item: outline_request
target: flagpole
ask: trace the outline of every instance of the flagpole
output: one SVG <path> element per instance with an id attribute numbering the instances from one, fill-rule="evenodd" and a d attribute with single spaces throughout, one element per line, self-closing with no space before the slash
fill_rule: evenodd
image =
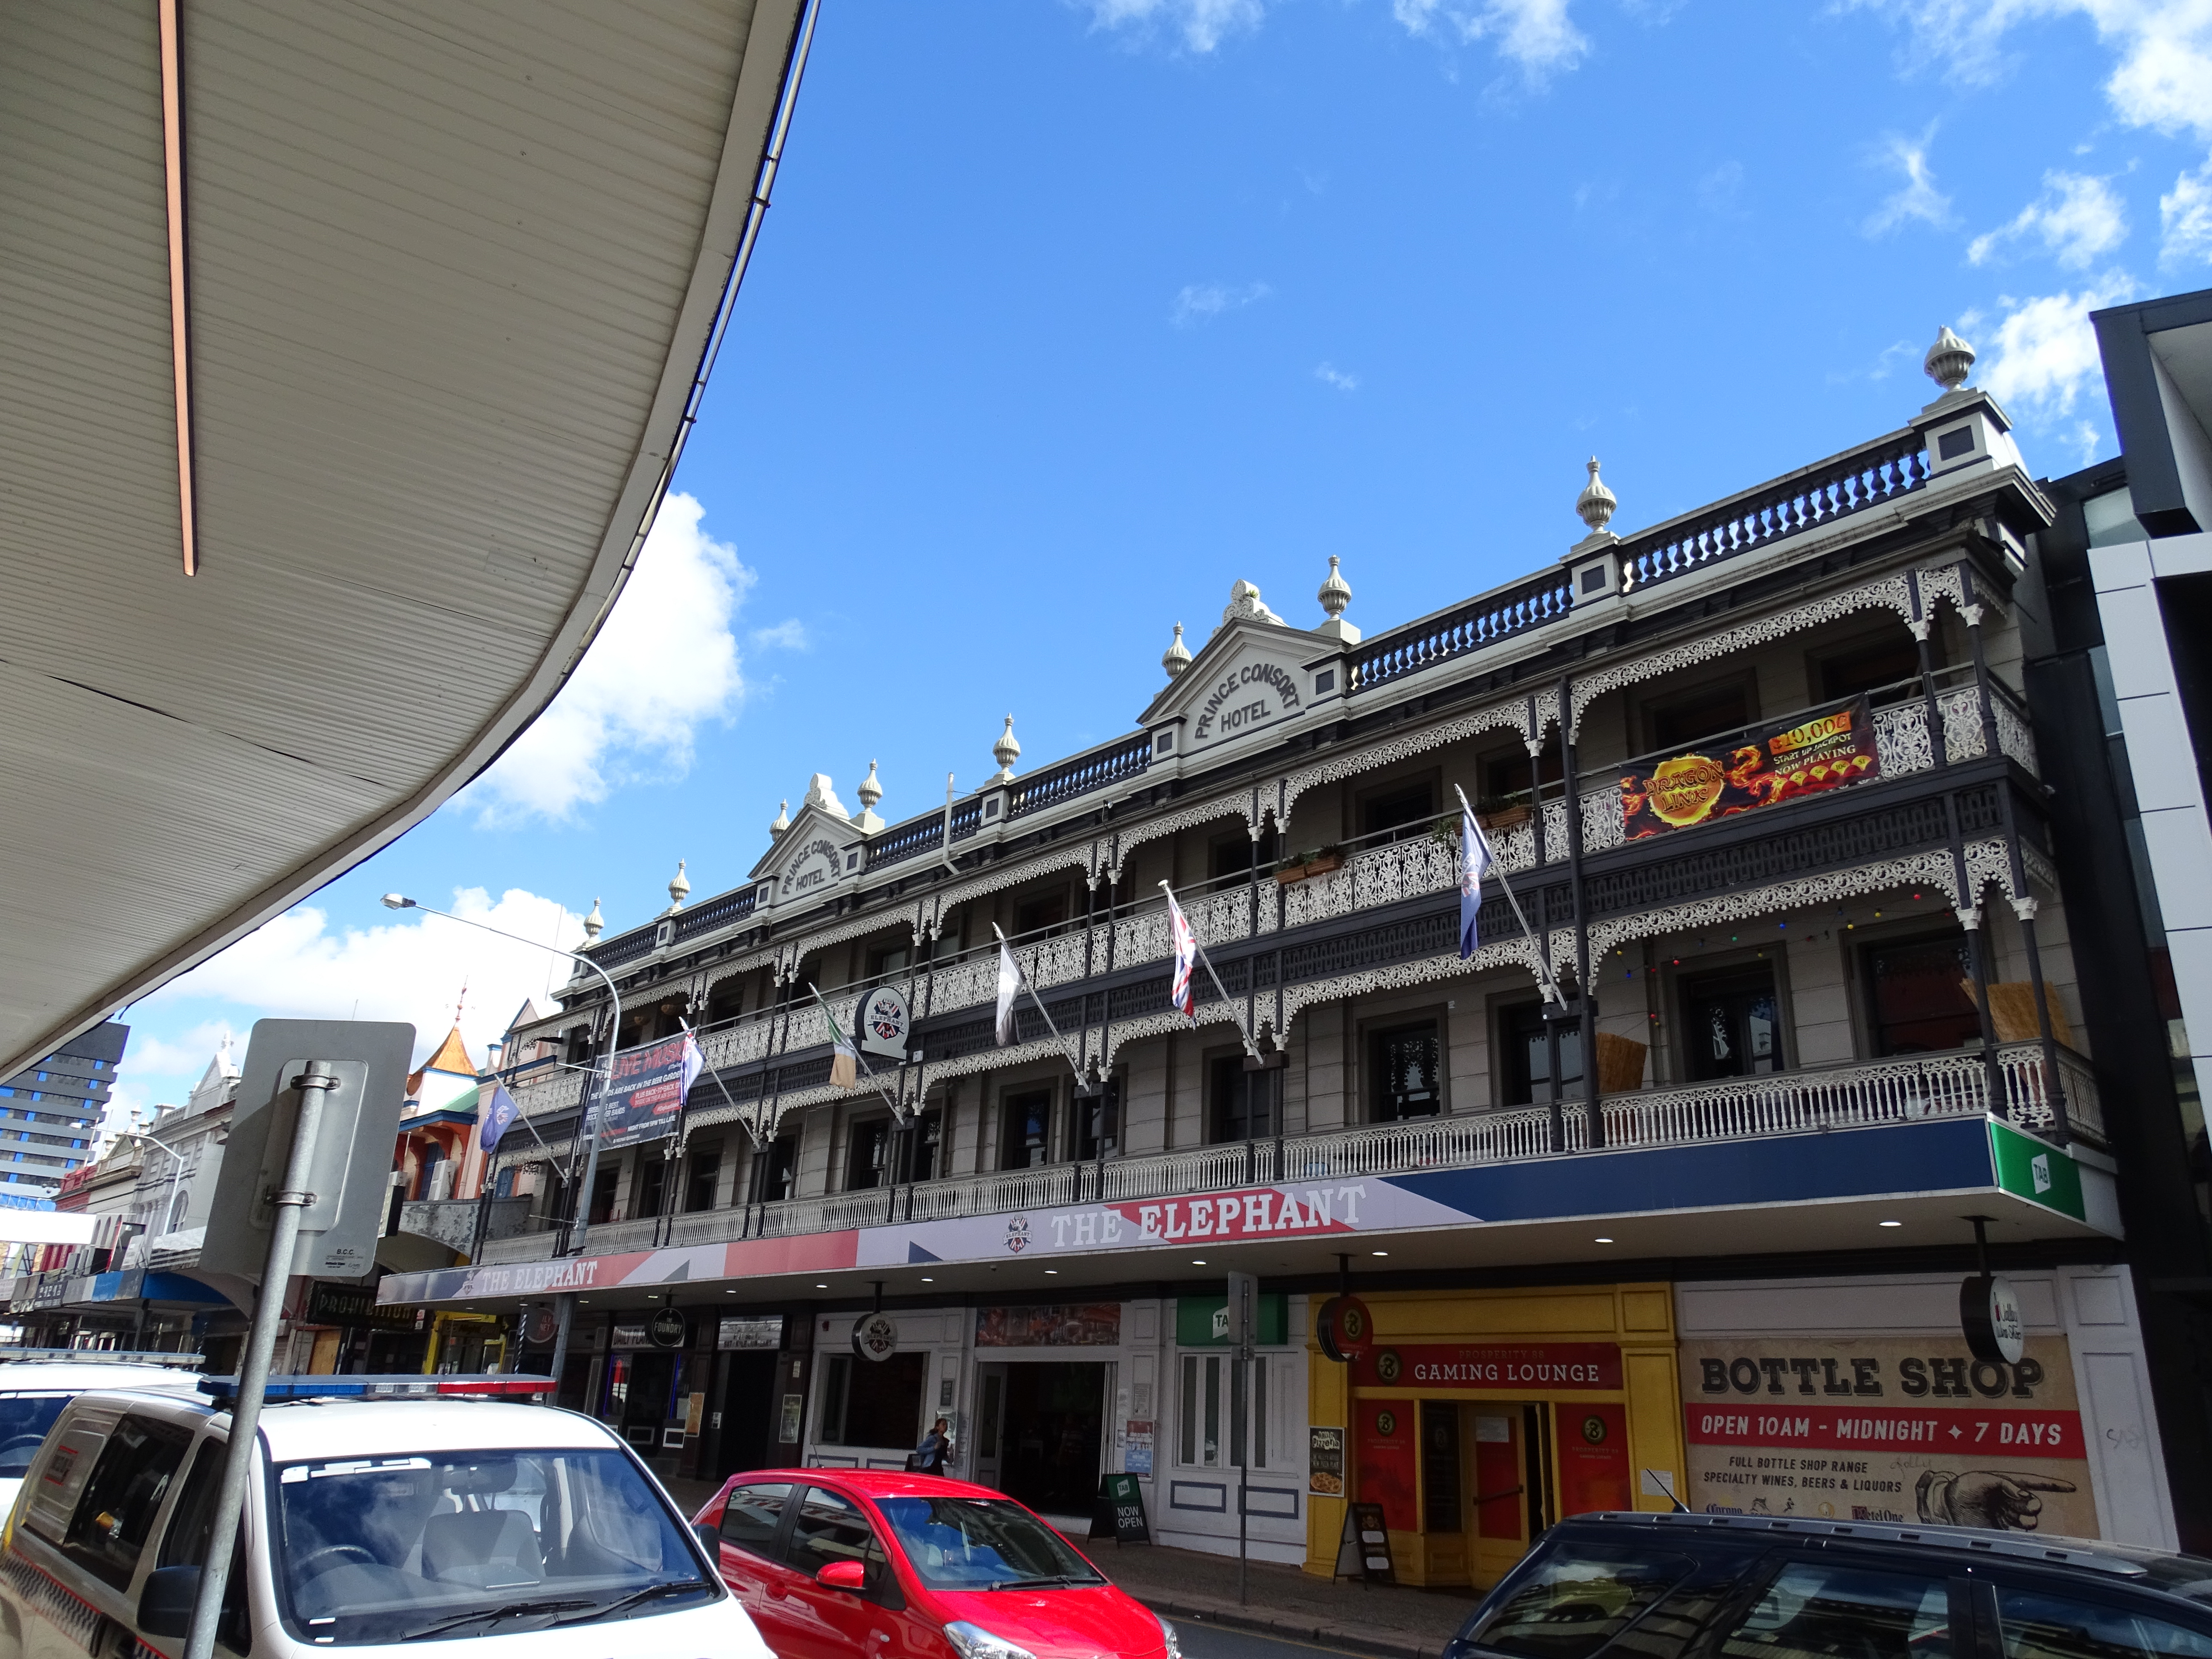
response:
<path id="1" fill-rule="evenodd" d="M 880 1080 L 860 1053 L 857 1041 L 851 1043 L 856 1066 L 861 1075 L 866 1078 L 872 1090 L 890 1108 L 896 1122 L 903 1125 L 907 1118 L 901 1104 L 885 1091 Z M 807 988 L 823 1012 L 833 1038 L 833 1044 L 844 1035 L 818 990 L 810 980 Z"/>
<path id="2" fill-rule="evenodd" d="M 1230 998 L 1201 942 L 1197 939 L 1194 925 L 1190 929 L 1193 948 L 1199 960 L 1206 968 L 1210 979 L 1224 1003 L 1231 1006 L 1246 1054 L 1255 1059 L 1261 1058 L 1253 1038 L 1233 1000 Z M 1170 902 L 1179 906 L 1169 881 L 1163 879 L 1158 884 L 1167 895 Z"/>
<path id="3" fill-rule="evenodd" d="M 1055 1042 L 1062 1049 L 1064 1057 L 1067 1058 L 1079 1087 L 1088 1087 L 1089 1082 L 1073 1051 L 1056 1026 L 1010 946 L 1002 932 L 994 921 L 992 926 L 1006 958 L 1012 962 L 1021 989 L 1027 991 Z"/>
<path id="4" fill-rule="evenodd" d="M 1533 932 L 1492 848 L 1474 815 L 1462 787 L 1455 783 L 1455 791 L 1461 801 L 1467 822 L 1474 826 L 1474 832 L 1489 857 L 1490 866 L 1523 931 L 1524 937 L 1535 945 Z M 1538 977 L 1547 998 L 1564 1008 L 1567 1004 L 1552 974 L 1545 949 L 1540 945 L 1535 952 Z"/>
<path id="5" fill-rule="evenodd" d="M 754 1126 L 744 1118 L 743 1109 L 734 1099 L 715 1068 L 709 1064 L 704 1067 L 714 1079 L 726 1103 L 738 1115 L 738 1121 L 745 1128 L 756 1149 L 763 1144 L 760 1134 Z M 696 1036 L 693 1030 L 679 1015 L 679 1026 L 688 1035 Z M 702 1063 L 706 1060 L 702 1050 Z"/>

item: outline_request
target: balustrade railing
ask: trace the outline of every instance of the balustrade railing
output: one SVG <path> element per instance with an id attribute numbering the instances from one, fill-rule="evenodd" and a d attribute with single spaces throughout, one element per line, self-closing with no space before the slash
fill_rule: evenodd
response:
<path id="1" fill-rule="evenodd" d="M 1144 773 L 1152 753 L 1150 734 L 1139 732 L 1016 781 L 1010 806 L 1009 817 L 1032 812 Z"/>
<path id="2" fill-rule="evenodd" d="M 1635 592 L 1814 528 L 1925 486 L 1930 474 L 1918 434 L 1908 432 L 1763 484 L 1698 513 L 1626 538 L 1619 549 L 1623 591 Z"/>
<path id="3" fill-rule="evenodd" d="M 1353 652 L 1349 669 L 1348 692 L 1365 691 L 1565 617 L 1572 608 L 1572 593 L 1564 571 L 1548 572 L 1478 598 L 1430 618 L 1376 636 Z"/>
<path id="4" fill-rule="evenodd" d="M 1588 1116 L 1579 1100 L 1559 1107 L 1558 1147 L 1549 1105 L 1405 1121 L 1110 1160 L 1005 1171 L 592 1227 L 586 1243 L 594 1255 L 720 1242 L 747 1237 L 777 1237 L 874 1225 L 1173 1197 L 1266 1185 L 1517 1163 L 1588 1151 Z M 1601 1099 L 1606 1146 L 1620 1150 L 1732 1142 L 1948 1117 L 1996 1115 L 2028 1132 L 2050 1131 L 2057 1120 L 2040 1044 L 2020 1042 L 1997 1050 L 2001 1097 L 1993 1100 L 1982 1053 L 1971 1049 L 1637 1091 Z M 2081 1056 L 2061 1048 L 2058 1066 L 2071 1129 L 2101 1142 L 2104 1120 L 2094 1073 Z M 483 1261 L 492 1263 L 546 1259 L 558 1234 L 551 1230 L 487 1242 Z"/>

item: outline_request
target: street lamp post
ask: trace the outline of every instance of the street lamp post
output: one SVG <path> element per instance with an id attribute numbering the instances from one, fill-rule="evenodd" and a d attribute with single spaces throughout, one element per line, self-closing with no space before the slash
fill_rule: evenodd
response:
<path id="1" fill-rule="evenodd" d="M 165 1202 L 163 1212 L 165 1231 L 173 1213 L 177 1186 L 183 1165 L 183 1158 L 178 1151 L 163 1141 L 142 1131 L 127 1131 L 119 1133 L 117 1138 L 142 1140 L 154 1146 L 169 1156 L 172 1161 L 172 1172 L 169 1180 L 168 1195 Z M 152 1238 L 156 1236 L 150 1229 L 148 1235 L 149 1261 Z"/>
<path id="2" fill-rule="evenodd" d="M 611 1024 L 606 1048 L 606 1083 L 611 1085 L 611 1062 L 620 1033 L 621 1009 L 618 988 L 605 970 L 588 956 L 563 950 L 426 905 L 394 892 L 382 896 L 383 906 L 397 910 L 415 909 L 461 923 L 559 956 L 592 969 L 606 985 L 611 1004 Z M 585 1098 L 580 1104 L 579 1131 L 590 1121 L 590 1139 L 580 1189 L 577 1195 L 577 1214 L 568 1245 L 568 1254 L 581 1255 L 588 1232 L 588 1217 L 599 1149 L 599 1124 L 589 1110 L 598 1103 L 589 1098 L 592 1079 L 586 1077 Z M 573 1291 L 556 1296 L 557 1327 L 550 1367 L 556 1401 L 565 1365 L 576 1298 Z"/>

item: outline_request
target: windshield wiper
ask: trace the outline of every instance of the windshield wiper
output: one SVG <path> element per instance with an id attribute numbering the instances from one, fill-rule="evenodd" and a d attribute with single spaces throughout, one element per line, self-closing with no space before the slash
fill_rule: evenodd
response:
<path id="1" fill-rule="evenodd" d="M 994 1591 L 1018 1588 L 1088 1586 L 1107 1583 L 1103 1576 L 1095 1574 L 1081 1577 L 1063 1574 L 991 1582 L 989 1589 Z"/>
<path id="2" fill-rule="evenodd" d="M 490 1609 L 480 1609 L 456 1616 L 411 1632 L 399 1639 L 408 1641 L 427 1638 L 477 1621 L 495 1622 L 508 1618 L 535 1614 L 560 1613 L 597 1605 L 589 1600 L 567 1599 L 549 1599 L 511 1603 Z"/>
<path id="3" fill-rule="evenodd" d="M 594 1610 L 580 1617 L 556 1620 L 554 1628 L 597 1620 L 646 1601 L 672 1594 L 707 1589 L 707 1581 L 698 1578 L 660 1582 L 647 1585 L 604 1607 L 588 1603 Z"/>

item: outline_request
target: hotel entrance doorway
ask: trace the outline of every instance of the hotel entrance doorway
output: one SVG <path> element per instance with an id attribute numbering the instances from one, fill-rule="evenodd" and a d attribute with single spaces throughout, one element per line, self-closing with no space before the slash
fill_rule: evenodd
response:
<path id="1" fill-rule="evenodd" d="M 1096 1362 L 1001 1362 L 979 1366 L 974 1456 L 976 1480 L 1002 1491 L 1043 1515 L 1089 1519 L 1103 1467 L 1103 1433 L 1112 1365 Z"/>

